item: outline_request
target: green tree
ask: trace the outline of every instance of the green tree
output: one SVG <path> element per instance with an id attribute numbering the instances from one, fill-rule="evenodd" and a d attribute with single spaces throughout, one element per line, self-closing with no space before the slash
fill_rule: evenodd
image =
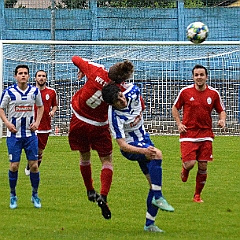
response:
<path id="1" fill-rule="evenodd" d="M 62 0 L 62 3 L 65 5 L 58 4 L 57 7 L 63 7 L 65 6 L 66 8 L 73 9 L 75 8 L 80 9 L 88 7 L 88 1 L 71 0 Z"/>
<path id="2" fill-rule="evenodd" d="M 189 0 L 185 0 L 184 7 L 187 8 L 198 8 L 203 7 L 206 5 L 202 2 L 204 1 L 198 0 L 193 0 L 195 1 Z"/>
<path id="3" fill-rule="evenodd" d="M 176 5 L 177 1 L 175 0 L 99 0 L 98 2 L 97 0 L 98 6 L 99 7 L 106 7 L 127 8 L 137 7 L 142 8 L 172 8 L 176 7 Z M 186 8 L 212 7 L 215 6 L 224 6 L 231 3 L 237 1 L 235 0 L 229 0 L 225 1 L 221 0 L 184 0 L 184 4 Z M 67 8 L 71 9 L 76 8 L 87 8 L 89 5 L 89 1 L 69 0 L 62 0 L 62 4 L 58 3 L 57 7 L 62 8 Z M 17 1 L 15 0 L 7 0 L 10 1 Z"/>
<path id="4" fill-rule="evenodd" d="M 121 7 L 125 8 L 130 7 L 135 7 L 144 8 L 142 7 L 149 8 L 164 8 L 169 7 L 167 8 L 175 7 L 176 5 L 176 1 L 174 0 L 141 0 L 143 1 L 137 0 L 123 0 L 117 1 L 119 0 L 104 1 L 99 1 L 98 2 L 100 6 L 117 7 Z"/>
<path id="5" fill-rule="evenodd" d="M 99 7 L 117 7 L 126 8 L 137 7 L 154 8 L 158 8 L 175 7 L 176 5 L 176 1 L 174 0 L 126 0 L 110 0 L 108 1 L 104 0 L 101 0 L 97 1 Z M 57 6 L 61 8 L 65 6 L 67 8 L 84 8 L 88 7 L 89 3 L 89 1 L 69 0 L 62 0 L 63 5 L 59 4 Z"/>

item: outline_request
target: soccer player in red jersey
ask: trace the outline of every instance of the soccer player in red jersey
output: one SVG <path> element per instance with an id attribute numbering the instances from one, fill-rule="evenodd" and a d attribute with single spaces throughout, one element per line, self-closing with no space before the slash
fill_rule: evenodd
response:
<path id="1" fill-rule="evenodd" d="M 113 173 L 112 154 L 112 143 L 108 121 L 108 105 L 102 100 L 102 88 L 108 83 L 112 81 L 118 84 L 121 84 L 121 88 L 124 89 L 124 82 L 132 76 L 134 66 L 130 61 L 119 62 L 110 67 L 109 71 L 106 70 L 103 65 L 98 64 L 82 58 L 78 56 L 73 56 L 72 59 L 73 64 L 78 68 L 78 80 L 85 76 L 86 76 L 86 81 L 83 87 L 75 93 L 71 100 L 72 115 L 68 137 L 71 150 L 77 150 L 80 154 L 80 170 L 87 192 L 88 199 L 93 202 L 96 202 L 101 209 L 103 217 L 106 219 L 111 219 L 111 212 L 107 203 L 107 197 L 111 186 Z M 102 164 L 100 176 L 101 185 L 99 194 L 95 190 L 93 184 L 91 162 L 91 150 L 96 150 Z"/>
<path id="2" fill-rule="evenodd" d="M 35 73 L 35 75 L 36 87 L 40 90 L 43 103 L 44 107 L 44 112 L 40 123 L 36 132 L 37 132 L 38 140 L 38 165 L 39 167 L 42 161 L 43 152 L 47 144 L 48 138 L 52 130 L 51 129 L 51 119 L 54 115 L 57 109 L 58 105 L 57 95 L 56 90 L 47 86 L 46 87 L 47 79 L 47 74 L 44 70 L 40 70 Z M 27 176 L 31 174 L 30 173 L 29 165 L 27 165 L 25 169 L 25 173 Z M 37 110 L 35 105 L 35 118 L 37 114 L 36 110 Z"/>
<path id="3" fill-rule="evenodd" d="M 180 136 L 180 143 L 182 163 L 182 167 L 181 178 L 183 182 L 186 182 L 188 178 L 189 172 L 198 161 L 198 169 L 196 177 L 196 186 L 193 201 L 200 203 L 203 202 L 200 195 L 205 185 L 207 177 L 207 163 L 213 160 L 212 151 L 212 143 L 214 136 L 212 129 L 212 118 L 211 114 L 213 109 L 215 109 L 219 117 L 218 124 L 221 128 L 225 127 L 226 116 L 225 107 L 217 90 L 207 85 L 206 83 L 208 76 L 208 71 L 203 65 L 195 65 L 192 71 L 192 76 L 195 83 L 182 89 L 179 93 L 172 107 L 172 114 L 176 122 Z M 183 117 L 181 121 L 179 110 L 183 109 L 182 113 Z"/>

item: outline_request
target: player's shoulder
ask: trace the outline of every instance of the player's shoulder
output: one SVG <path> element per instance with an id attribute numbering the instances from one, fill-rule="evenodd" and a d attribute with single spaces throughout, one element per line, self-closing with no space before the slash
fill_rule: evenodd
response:
<path id="1" fill-rule="evenodd" d="M 195 88 L 194 85 L 195 84 L 190 84 L 190 85 L 183 87 L 182 90 L 191 90 Z"/>
<path id="2" fill-rule="evenodd" d="M 123 82 L 120 84 L 120 87 L 122 90 L 123 91 L 129 90 L 128 91 L 133 87 L 133 84 L 131 83 Z"/>
<path id="3" fill-rule="evenodd" d="M 208 92 L 211 96 L 220 97 L 220 95 L 219 91 L 215 88 L 211 86 L 208 86 L 207 84 L 207 90 Z"/>
<path id="4" fill-rule="evenodd" d="M 29 92 L 33 91 L 36 92 L 40 92 L 40 89 L 37 87 L 31 84 L 28 84 L 28 86 L 30 90 Z"/>
<path id="5" fill-rule="evenodd" d="M 45 89 L 49 92 L 55 92 L 57 91 L 53 88 L 48 86 L 47 85 Z"/>
<path id="6" fill-rule="evenodd" d="M 207 85 L 207 89 L 211 91 L 219 93 L 217 92 L 219 91 L 215 88 L 211 86 Z"/>
<path id="7" fill-rule="evenodd" d="M 110 118 L 112 122 L 113 120 L 119 118 L 121 116 L 121 112 L 119 111 L 117 111 L 119 110 L 115 108 L 111 105 L 109 105 L 108 110 L 108 114 L 109 120 Z"/>
<path id="8" fill-rule="evenodd" d="M 114 119 L 119 119 L 120 123 L 121 122 L 126 119 L 126 112 L 122 110 L 114 108 L 113 106 L 110 110 L 109 108 L 109 110 L 111 114 L 111 118 Z"/>
<path id="9" fill-rule="evenodd" d="M 195 87 L 194 88 L 194 84 L 189 84 L 191 85 L 188 85 L 184 87 L 179 91 L 179 95 L 185 93 L 193 91 Z"/>
<path id="10" fill-rule="evenodd" d="M 14 88 L 12 87 L 15 85 L 12 85 L 7 87 L 2 91 L 1 95 L 2 93 L 2 97 L 7 95 L 14 94 L 12 92 Z"/>
<path id="11" fill-rule="evenodd" d="M 13 84 L 9 86 L 4 89 L 2 93 L 2 96 L 18 95 L 20 94 L 17 88 L 17 84 Z"/>
<path id="12" fill-rule="evenodd" d="M 5 91 L 12 90 L 12 89 L 16 89 L 17 85 L 18 84 L 13 84 L 11 85 L 6 88 L 5 87 Z"/>
<path id="13" fill-rule="evenodd" d="M 132 83 L 123 83 L 123 85 L 121 86 L 123 86 L 125 90 L 124 93 L 133 92 L 134 91 L 135 92 L 140 91 L 138 86 Z"/>

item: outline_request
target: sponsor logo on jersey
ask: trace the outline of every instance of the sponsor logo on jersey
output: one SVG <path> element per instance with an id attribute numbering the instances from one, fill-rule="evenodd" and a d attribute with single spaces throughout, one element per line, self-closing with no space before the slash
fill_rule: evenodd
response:
<path id="1" fill-rule="evenodd" d="M 31 106 L 15 106 L 15 111 L 18 112 L 29 112 L 33 110 L 33 107 Z"/>
<path id="2" fill-rule="evenodd" d="M 141 121 L 142 117 L 142 112 L 141 114 L 135 117 L 134 121 L 129 124 L 129 125 L 131 128 L 135 126 Z"/>

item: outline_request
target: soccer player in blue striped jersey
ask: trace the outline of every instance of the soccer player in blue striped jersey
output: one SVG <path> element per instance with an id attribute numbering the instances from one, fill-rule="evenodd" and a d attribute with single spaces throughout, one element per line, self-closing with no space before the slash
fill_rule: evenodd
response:
<path id="1" fill-rule="evenodd" d="M 13 209 L 17 208 L 17 201 L 16 188 L 18 177 L 18 172 L 22 150 L 24 149 L 30 168 L 30 180 L 32 188 L 32 195 L 31 200 L 36 208 L 41 208 L 41 202 L 38 196 L 38 190 L 40 179 L 38 167 L 38 141 L 36 133 L 42 117 L 44 109 L 41 94 L 38 88 L 32 86 L 28 83 L 29 77 L 29 69 L 27 65 L 18 65 L 15 69 L 15 75 L 16 83 L 3 91 L 0 101 L 0 116 L 7 128 L 7 137 L 6 141 L 7 145 L 10 164 L 9 174 L 10 196 L 10 208 Z M 34 107 L 35 103 L 38 109 L 36 120 L 34 122 Z"/>
<path id="2" fill-rule="evenodd" d="M 138 161 L 140 167 L 150 184 L 150 188 L 147 199 L 147 203 L 146 222 L 144 228 L 145 231 L 154 232 L 164 232 L 155 225 L 155 219 L 159 208 L 160 209 L 166 211 L 173 212 L 174 208 L 167 202 L 162 193 L 162 152 L 155 147 L 144 127 L 144 123 L 142 113 L 144 107 L 141 100 L 140 89 L 131 83 L 123 93 L 118 86 L 114 84 L 109 84 L 102 88 L 102 99 L 110 105 L 108 115 L 111 133 L 113 137 L 117 142 L 120 148 L 122 155 L 126 158 L 133 161 Z"/>

